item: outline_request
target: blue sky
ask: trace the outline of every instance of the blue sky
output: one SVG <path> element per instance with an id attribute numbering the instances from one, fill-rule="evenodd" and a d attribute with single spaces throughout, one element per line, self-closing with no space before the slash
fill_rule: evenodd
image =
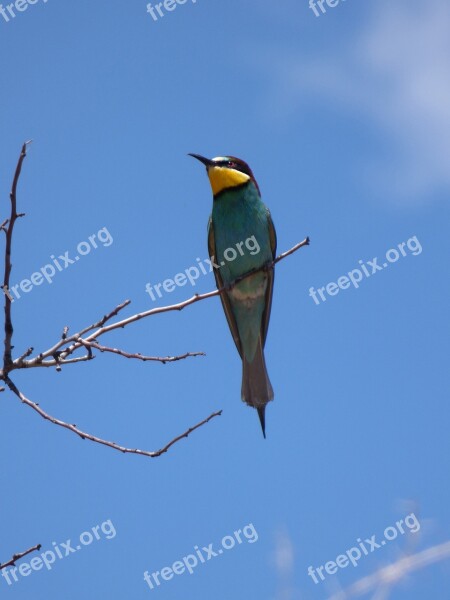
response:
<path id="1" fill-rule="evenodd" d="M 450 9 L 444 0 L 342 1 L 317 18 L 306 0 L 189 1 L 154 21 L 143 2 L 59 2 L 39 0 L 7 21 L 0 16 L 3 90 L 0 115 L 0 189 L 3 221 L 8 212 L 8 192 L 22 142 L 32 138 L 19 187 L 19 209 L 27 215 L 18 222 L 14 242 L 12 283 L 17 285 L 67 251 L 73 257 L 79 244 L 95 234 L 106 242 L 22 295 L 13 305 L 15 353 L 49 348 L 67 324 L 73 334 L 128 298 L 132 301 L 123 316 L 173 303 L 215 288 L 211 273 L 152 302 L 144 286 L 163 281 L 207 258 L 206 225 L 213 201 L 204 171 L 187 153 L 240 156 L 251 165 L 276 226 L 280 253 L 309 235 L 312 243 L 278 265 L 266 357 L 276 399 L 267 409 L 267 440 L 262 439 L 257 416 L 240 401 L 241 367 L 218 297 L 198 303 L 180 312 L 157 315 L 102 338 L 104 344 L 160 357 L 200 351 L 207 355 L 161 366 L 98 353 L 94 361 L 52 369 L 23 370 L 12 375 L 23 393 L 51 414 L 96 435 L 132 447 L 155 450 L 218 409 L 224 413 L 156 459 L 125 455 L 84 440 L 41 419 L 8 391 L 1 397 L 0 448 L 3 458 L 1 561 L 39 542 L 45 553 L 109 521 L 99 539 L 12 584 L 0 577 L 1 597 L 14 599 L 107 598 L 325 600 L 410 553 L 420 553 L 449 540 L 448 332 L 448 254 L 450 119 Z M 407 574 L 393 589 L 349 597 L 401 600 L 443 599 L 450 583 L 449 558 Z M 414 513 L 421 529 L 398 537 L 315 585 L 307 567 L 320 567 L 374 535 L 380 542 L 386 529 Z M 240 529 L 249 535 L 220 555 L 151 589 L 143 578 L 210 544 L 220 549 L 222 539 Z M 330 296 L 326 287 L 364 264 L 370 275 Z M 388 264 L 387 251 L 394 262 L 372 274 L 368 261 Z M 309 294 L 311 286 L 327 299 L 316 304 Z"/>

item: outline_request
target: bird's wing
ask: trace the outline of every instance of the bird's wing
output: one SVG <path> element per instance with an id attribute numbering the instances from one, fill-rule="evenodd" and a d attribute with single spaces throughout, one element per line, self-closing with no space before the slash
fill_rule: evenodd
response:
<path id="1" fill-rule="evenodd" d="M 242 349 L 238 329 L 235 318 L 233 314 L 229 299 L 226 293 L 222 293 L 220 297 L 228 323 L 231 332 L 238 351 L 242 359 Z M 214 229 L 211 217 L 208 223 L 208 249 L 210 258 L 213 263 L 215 262 L 216 253 Z M 224 285 L 219 269 L 213 268 L 217 287 L 220 290 Z"/>
<path id="2" fill-rule="evenodd" d="M 268 280 L 265 298 L 265 307 L 262 319 L 261 333 L 262 345 L 264 348 L 270 318 L 274 280 L 274 267 L 268 273 Z M 270 245 L 273 259 L 275 259 L 277 242 L 276 233 L 270 213 L 270 212 L 267 208 L 267 214 L 269 233 Z"/>

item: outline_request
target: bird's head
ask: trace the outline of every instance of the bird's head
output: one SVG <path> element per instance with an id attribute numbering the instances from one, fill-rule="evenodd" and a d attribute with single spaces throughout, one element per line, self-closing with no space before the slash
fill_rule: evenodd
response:
<path id="1" fill-rule="evenodd" d="M 248 164 L 241 159 L 231 156 L 223 156 L 209 159 L 197 154 L 188 154 L 195 158 L 205 165 L 212 189 L 214 197 L 226 190 L 247 184 L 251 180 L 259 190 L 258 185 Z"/>

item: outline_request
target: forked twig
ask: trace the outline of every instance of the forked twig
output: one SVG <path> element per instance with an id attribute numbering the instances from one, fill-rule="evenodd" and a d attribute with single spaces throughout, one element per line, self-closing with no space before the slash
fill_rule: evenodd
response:
<path id="1" fill-rule="evenodd" d="M 186 438 L 194 431 L 207 423 L 215 417 L 221 416 L 222 410 L 212 413 L 211 415 L 172 440 L 159 450 L 153 451 L 149 451 L 137 449 L 133 449 L 122 446 L 114 442 L 108 441 L 83 431 L 79 429 L 76 425 L 67 423 L 48 414 L 36 403 L 27 398 L 15 385 L 7 375 L 6 383 L 12 392 L 17 395 L 22 402 L 31 408 L 36 412 L 44 419 L 52 423 L 68 430 L 78 435 L 81 439 L 85 439 L 112 448 L 121 452 L 140 455 L 153 458 L 161 455 L 177 442 L 184 438 Z"/>

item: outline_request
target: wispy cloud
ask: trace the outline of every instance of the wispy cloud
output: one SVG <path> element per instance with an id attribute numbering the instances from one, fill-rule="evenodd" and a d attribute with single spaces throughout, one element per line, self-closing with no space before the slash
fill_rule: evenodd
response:
<path id="1" fill-rule="evenodd" d="M 294 600 L 295 591 L 292 586 L 292 581 L 294 566 L 294 548 L 290 537 L 286 529 L 282 528 L 277 531 L 275 537 L 275 548 L 272 559 L 272 562 L 278 577 L 278 590 L 276 596 L 276 600 Z"/>
<path id="2" fill-rule="evenodd" d="M 346 39 L 343 44 L 333 46 L 333 54 L 327 44 L 327 54 L 315 59 L 304 53 L 274 50 L 265 65 L 274 73 L 273 88 L 279 113 L 292 117 L 304 102 L 322 101 L 345 114 L 352 114 L 376 127 L 385 145 L 385 154 L 376 165 L 370 164 L 365 175 L 381 190 L 389 191 L 389 195 L 403 200 L 416 201 L 425 199 L 435 192 L 447 192 L 450 187 L 450 34 L 450 3 L 446 0 L 429 0 L 422 2 L 415 0 L 378 0 L 367 9 L 367 18 L 362 27 L 347 24 Z"/>

